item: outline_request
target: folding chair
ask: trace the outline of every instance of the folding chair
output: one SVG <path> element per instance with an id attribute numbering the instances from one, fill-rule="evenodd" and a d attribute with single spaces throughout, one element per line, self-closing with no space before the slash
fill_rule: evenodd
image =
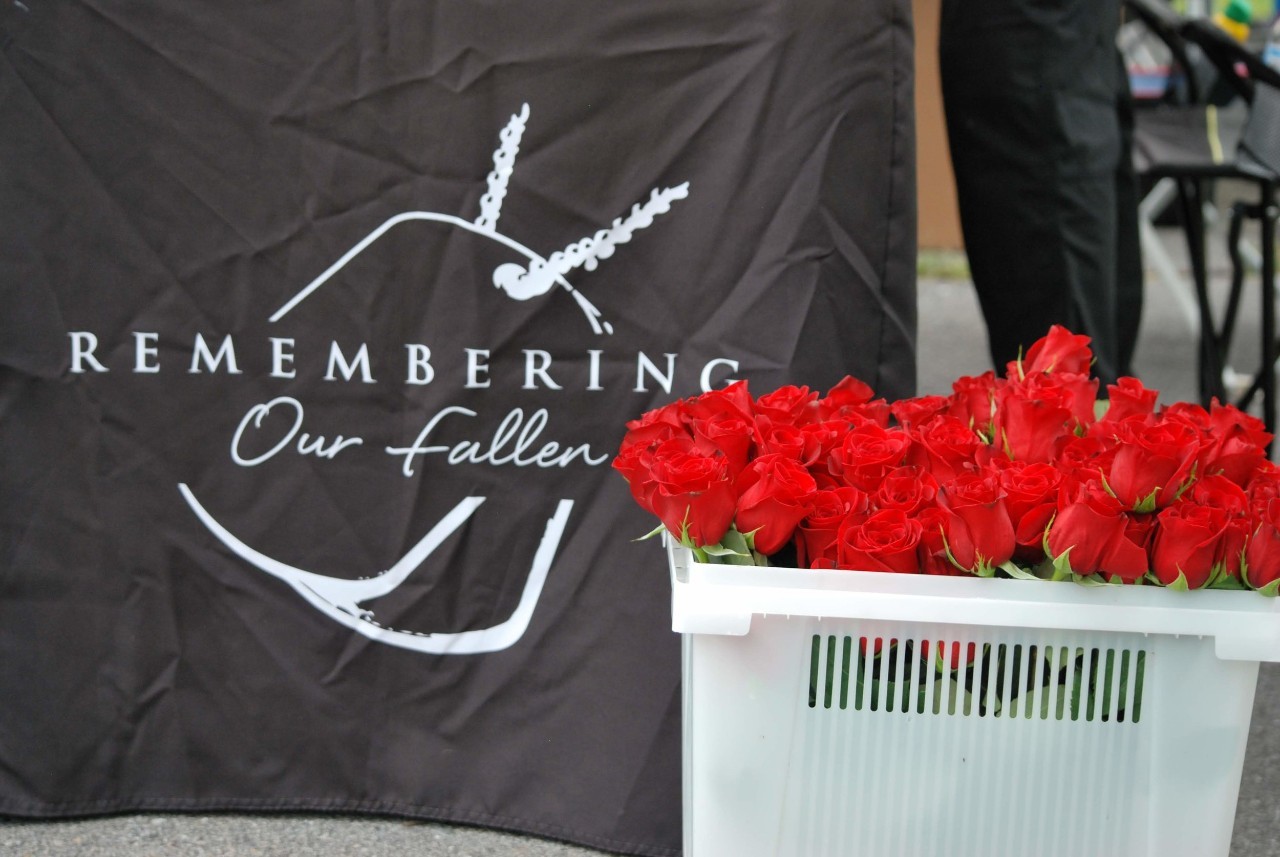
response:
<path id="1" fill-rule="evenodd" d="M 1266 66 L 1259 57 L 1206 20 L 1181 18 L 1160 0 L 1126 0 L 1126 7 L 1168 45 L 1186 80 L 1186 103 L 1162 103 L 1135 111 L 1133 159 L 1137 173 L 1154 179 L 1167 178 L 1176 181 L 1200 323 L 1198 355 L 1200 393 L 1205 405 L 1213 398 L 1228 402 L 1224 370 L 1240 309 L 1245 272 L 1240 250 L 1241 229 L 1246 218 L 1260 222 L 1261 326 L 1260 364 L 1251 384 L 1234 403 L 1246 409 L 1261 392 L 1261 414 L 1269 432 L 1276 428 L 1276 362 L 1279 351 L 1276 338 L 1275 305 L 1277 190 L 1280 185 L 1280 72 Z M 1231 207 L 1227 244 L 1232 267 L 1230 288 L 1222 318 L 1217 320 L 1209 296 L 1205 240 L 1204 203 L 1206 182 L 1231 178 L 1249 185 L 1256 194 L 1252 200 L 1237 200 Z M 1209 96 L 1214 89 L 1196 56 L 1208 61 L 1220 84 L 1230 88 L 1237 97 L 1229 101 Z"/>

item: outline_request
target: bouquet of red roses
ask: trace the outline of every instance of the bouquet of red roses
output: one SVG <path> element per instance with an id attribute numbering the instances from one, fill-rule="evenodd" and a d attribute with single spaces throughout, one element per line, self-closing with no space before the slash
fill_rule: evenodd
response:
<path id="1" fill-rule="evenodd" d="M 1098 382 L 1087 374 L 1092 358 L 1088 338 L 1056 326 L 999 378 L 992 372 L 956 380 L 951 396 L 925 396 L 889 403 L 849 376 L 824 394 L 791 385 L 754 398 L 744 381 L 654 410 L 631 422 L 612 465 L 626 478 L 635 501 L 661 521 L 661 526 L 704 561 L 765 565 L 771 555 L 793 552 L 799 567 L 1064 580 L 1092 583 L 1153 583 L 1179 589 L 1248 587 L 1273 596 L 1280 587 L 1280 469 L 1266 457 L 1271 436 L 1259 420 L 1230 405 L 1157 404 L 1157 392 L 1124 377 L 1099 400 Z"/>

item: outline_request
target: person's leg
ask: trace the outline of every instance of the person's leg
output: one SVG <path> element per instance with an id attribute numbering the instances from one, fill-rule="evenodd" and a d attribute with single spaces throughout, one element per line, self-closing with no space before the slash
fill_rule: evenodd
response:
<path id="1" fill-rule="evenodd" d="M 1056 323 L 1092 336 L 1098 376 L 1109 383 L 1119 370 L 1116 304 L 1116 171 L 1121 143 L 1115 106 L 1114 19 L 1108 24 L 1107 12 L 1116 13 L 1114 0 L 1078 0 L 1049 7 L 1021 0 L 944 0 L 940 52 L 945 108 L 966 247 L 988 330 L 994 364 L 999 370 Z"/>
<path id="2" fill-rule="evenodd" d="M 1117 373 L 1122 376 L 1133 375 L 1132 363 L 1138 339 L 1144 298 L 1144 273 L 1142 261 L 1138 214 L 1140 199 L 1139 181 L 1132 163 L 1133 105 L 1123 60 L 1117 51 L 1118 80 L 1117 85 L 1117 113 L 1121 137 L 1120 159 L 1116 174 L 1116 285 Z"/>

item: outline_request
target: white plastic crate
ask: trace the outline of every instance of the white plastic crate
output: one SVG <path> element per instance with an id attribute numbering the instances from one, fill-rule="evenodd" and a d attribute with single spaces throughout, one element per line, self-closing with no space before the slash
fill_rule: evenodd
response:
<path id="1" fill-rule="evenodd" d="M 699 564 L 684 548 L 668 546 L 673 586 L 673 630 L 684 634 L 684 852 L 687 857 L 774 855 L 853 857 L 1224 857 L 1228 854 L 1259 662 L 1280 660 L 1280 603 L 1251 592 L 1175 592 L 1154 587 L 1082 587 L 1075 584 Z M 940 683 L 918 653 L 925 640 L 937 652 L 987 652 L 986 667 L 963 668 Z M 1061 671 L 1066 685 L 1023 692 L 1034 672 Z"/>

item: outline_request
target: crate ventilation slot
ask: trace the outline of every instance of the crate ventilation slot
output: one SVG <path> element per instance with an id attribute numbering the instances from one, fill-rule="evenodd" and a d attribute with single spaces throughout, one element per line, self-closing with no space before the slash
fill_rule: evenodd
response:
<path id="1" fill-rule="evenodd" d="M 1139 649 L 1057 646 L 813 635 L 808 654 L 808 708 L 910 714 L 926 714 L 1011 719 L 1136 723 L 1141 719 L 1143 676 L 1148 652 Z"/>

